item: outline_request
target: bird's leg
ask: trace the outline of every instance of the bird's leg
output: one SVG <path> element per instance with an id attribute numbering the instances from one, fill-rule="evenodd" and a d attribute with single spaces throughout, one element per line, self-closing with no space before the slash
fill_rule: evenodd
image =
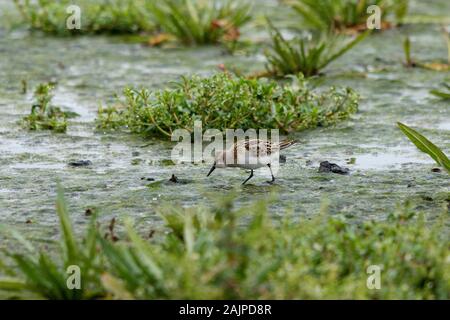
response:
<path id="1" fill-rule="evenodd" d="M 269 167 L 272 179 L 271 181 L 268 181 L 268 183 L 271 183 L 275 182 L 275 178 L 272 171 L 271 166 L 270 164 L 266 165 Z"/>
<path id="2" fill-rule="evenodd" d="M 252 168 L 250 176 L 241 184 L 244 185 L 245 185 L 247 181 L 248 182 L 253 176 L 253 170 Z"/>

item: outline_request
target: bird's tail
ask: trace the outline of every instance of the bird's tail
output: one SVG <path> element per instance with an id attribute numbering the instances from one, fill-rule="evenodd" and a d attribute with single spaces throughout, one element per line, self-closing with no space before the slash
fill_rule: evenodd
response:
<path id="1" fill-rule="evenodd" d="M 285 141 L 281 141 L 279 145 L 280 149 L 281 150 L 285 149 L 293 145 L 298 143 L 300 141 L 296 140 L 283 140 Z"/>

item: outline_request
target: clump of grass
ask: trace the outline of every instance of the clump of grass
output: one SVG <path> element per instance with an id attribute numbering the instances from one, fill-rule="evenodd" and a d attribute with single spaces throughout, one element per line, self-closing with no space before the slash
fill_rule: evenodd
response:
<path id="1" fill-rule="evenodd" d="M 324 36 L 324 34 L 314 37 L 310 39 L 298 38 L 291 40 L 284 39 L 281 32 L 271 25 L 271 36 L 272 46 L 270 50 L 266 51 L 266 57 L 268 61 L 268 72 L 273 75 L 280 76 L 291 74 L 303 73 L 307 77 L 319 74 L 319 72 L 332 62 L 337 59 L 351 49 L 365 38 L 368 34 L 368 32 L 359 35 L 347 43 L 343 43 L 342 39 L 335 36 Z"/>
<path id="2" fill-rule="evenodd" d="M 222 130 L 239 128 L 246 130 L 252 128 L 278 128 L 284 133 L 302 130 L 319 126 L 328 126 L 348 117 L 358 110 L 358 95 L 351 89 L 340 89 L 332 88 L 324 92 L 318 92 L 310 90 L 300 75 L 297 85 L 290 85 L 282 86 L 273 81 L 266 82 L 238 77 L 234 77 L 225 73 L 220 73 L 208 78 L 195 77 L 182 79 L 175 88 L 152 92 L 144 90 L 125 89 L 124 94 L 125 99 L 119 102 L 118 106 L 99 109 L 97 122 L 100 129 L 113 129 L 124 128 L 138 134 L 162 136 L 170 136 L 175 129 L 186 129 L 192 133 L 195 119 L 202 121 L 204 129 L 215 128 Z"/>
<path id="3" fill-rule="evenodd" d="M 64 112 L 58 107 L 51 105 L 51 101 L 53 97 L 52 92 L 55 86 L 51 83 L 47 83 L 45 84 L 39 84 L 34 93 L 35 101 L 31 109 L 31 113 L 22 119 L 24 126 L 30 130 L 51 130 L 55 132 L 65 132 L 67 128 L 67 119 L 71 117 L 75 117 L 76 113 Z"/>
<path id="4" fill-rule="evenodd" d="M 15 264 L 15 268 L 6 268 L 9 273 L 16 276 L 0 279 L 0 288 L 44 297 L 48 299 L 70 300 L 81 299 L 90 299 L 105 295 L 100 282 L 100 275 L 102 271 L 100 267 L 100 258 L 97 252 L 97 240 L 98 232 L 96 226 L 95 216 L 93 216 L 83 241 L 77 241 L 62 192 L 58 187 L 58 196 L 56 204 L 56 210 L 59 219 L 62 239 L 56 260 L 55 255 L 44 249 L 38 250 L 32 244 L 16 231 L 11 234 L 24 246 L 25 252 L 7 252 L 7 256 L 11 258 Z M 75 266 L 79 268 L 81 277 L 81 287 L 77 289 L 69 288 L 68 283 L 73 284 L 68 277 L 72 272 L 69 266 Z M 1 228 L 0 230 L 11 230 L 7 228 Z"/>
<path id="5" fill-rule="evenodd" d="M 300 14 L 309 27 L 322 30 L 340 32 L 345 32 L 350 30 L 357 31 L 361 31 L 366 30 L 366 24 L 370 14 L 367 12 L 367 8 L 372 5 L 377 5 L 381 10 L 381 20 L 383 24 L 381 28 L 386 28 L 391 26 L 393 21 L 397 23 L 401 22 L 408 10 L 408 0 L 323 0 L 319 1 L 311 0 L 285 0 L 296 12 Z"/>
<path id="6" fill-rule="evenodd" d="M 437 164 L 442 167 L 450 174 L 450 161 L 448 157 L 443 153 L 441 149 L 415 130 L 399 122 L 398 125 L 402 132 L 407 136 L 409 140 L 415 144 L 418 149 L 427 154 L 436 161 Z"/>
<path id="7" fill-rule="evenodd" d="M 75 1 L 69 0 L 54 1 L 48 0 L 39 0 L 35 1 L 25 0 L 14 0 L 14 1 L 24 20 L 32 30 L 38 30 L 46 33 L 58 35 L 93 34 L 107 33 L 108 34 L 124 34 L 153 31 L 155 27 L 150 9 L 146 4 L 147 0 L 79 0 Z M 69 5 L 76 5 L 80 7 L 81 11 L 81 29 L 67 29 L 66 22 L 70 14 L 66 11 Z"/>
<path id="8" fill-rule="evenodd" d="M 210 208 L 200 207 L 184 208 L 172 205 L 157 210 L 165 221 L 166 232 L 158 232 L 149 240 L 142 237 L 134 229 L 130 220 L 125 221 L 125 240 L 116 242 L 105 239 L 95 227 L 89 227 L 87 252 L 95 252 L 94 241 L 101 249 L 90 257 L 104 262 L 100 268 L 91 268 L 95 277 L 91 280 L 83 278 L 83 285 L 96 285 L 94 292 L 103 293 L 102 298 L 150 299 L 448 299 L 450 290 L 450 275 L 448 266 L 449 246 L 442 238 L 445 233 L 445 224 L 442 218 L 435 220 L 433 225 L 426 221 L 424 216 L 415 214 L 409 205 L 401 207 L 384 221 L 369 221 L 356 224 L 347 222 L 341 215 L 329 216 L 325 208 L 311 219 L 295 219 L 286 211 L 278 221 L 270 217 L 267 201 L 257 201 L 250 205 L 238 208 L 232 196 L 227 196 L 218 201 Z M 54 274 L 55 262 L 45 261 L 52 268 L 45 268 L 35 263 L 26 268 L 21 267 L 23 258 L 15 259 L 17 268 L 24 270 L 16 282 L 23 281 L 23 290 L 38 290 L 45 298 L 72 298 L 53 293 L 56 289 L 63 291 L 59 274 Z M 373 265 L 379 266 L 381 270 L 381 288 L 376 291 L 367 289 L 368 267 Z M 69 263 L 80 263 L 79 254 L 82 250 L 73 239 L 63 241 L 68 252 L 77 252 Z M 68 224 L 68 213 L 60 214 L 62 230 L 65 235 L 71 228 Z M 85 298 L 92 297 L 83 291 L 76 297 Z M 0 288 L 7 288 L 7 282 L 0 280 Z M 87 272 L 84 265 L 81 272 Z M 35 282 L 43 284 L 36 287 Z"/>
<path id="9" fill-rule="evenodd" d="M 228 0 L 168 0 L 154 2 L 151 6 L 156 20 L 163 32 L 170 34 L 183 43 L 188 45 L 199 44 L 214 44 L 220 42 L 234 42 L 240 37 L 239 28 L 250 20 L 250 10 L 251 6 L 246 1 Z"/>

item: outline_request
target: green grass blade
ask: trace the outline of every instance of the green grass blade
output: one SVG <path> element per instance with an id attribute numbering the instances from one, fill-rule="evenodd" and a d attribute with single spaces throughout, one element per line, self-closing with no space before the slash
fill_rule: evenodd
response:
<path id="1" fill-rule="evenodd" d="M 127 234 L 136 249 L 136 252 L 139 253 L 139 259 L 150 273 L 151 273 L 154 278 L 161 281 L 163 277 L 163 273 L 152 257 L 152 253 L 148 244 L 148 243 L 143 240 L 135 231 L 132 226 L 131 221 L 127 220 L 126 219 L 125 223 Z"/>
<path id="2" fill-rule="evenodd" d="M 432 94 L 438 97 L 445 99 L 450 99 L 450 93 L 443 92 L 438 90 L 432 90 L 431 89 L 430 94 Z"/>
<path id="3" fill-rule="evenodd" d="M 60 222 L 64 243 L 65 251 L 66 249 L 67 259 L 66 263 L 69 264 L 76 262 L 79 252 L 71 223 L 68 213 L 67 207 L 61 186 L 58 185 L 57 190 L 57 196 L 56 209 Z"/>
<path id="4" fill-rule="evenodd" d="M 404 41 L 403 45 L 404 49 L 406 63 L 408 66 L 412 65 L 411 53 L 411 49 L 410 40 L 408 36 Z"/>
<path id="5" fill-rule="evenodd" d="M 8 277 L 0 277 L 0 289 L 3 290 L 9 290 L 16 291 L 23 290 L 27 288 L 27 286 L 26 282 L 20 279 Z"/>
<path id="6" fill-rule="evenodd" d="M 435 145 L 421 134 L 405 125 L 399 122 L 398 121 L 398 126 L 402 131 L 417 147 L 421 151 L 426 153 L 432 157 L 438 164 L 446 169 L 450 174 L 450 161 L 446 155 Z"/>

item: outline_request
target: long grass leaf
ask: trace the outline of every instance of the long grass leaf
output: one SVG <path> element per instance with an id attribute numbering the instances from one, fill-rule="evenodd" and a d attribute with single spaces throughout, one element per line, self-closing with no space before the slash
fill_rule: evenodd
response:
<path id="1" fill-rule="evenodd" d="M 62 188 L 58 184 L 57 191 L 57 195 L 56 210 L 58 215 L 63 236 L 64 243 L 64 247 L 67 255 L 67 259 L 66 263 L 69 264 L 75 263 L 78 257 L 79 253 L 72 226 L 69 216 Z"/>
<path id="2" fill-rule="evenodd" d="M 443 166 L 450 174 L 450 161 L 448 157 L 435 145 L 421 134 L 409 127 L 399 122 L 398 121 L 398 125 L 402 132 L 416 145 L 418 149 L 425 153 L 426 153 L 436 161 L 438 165 Z"/>

